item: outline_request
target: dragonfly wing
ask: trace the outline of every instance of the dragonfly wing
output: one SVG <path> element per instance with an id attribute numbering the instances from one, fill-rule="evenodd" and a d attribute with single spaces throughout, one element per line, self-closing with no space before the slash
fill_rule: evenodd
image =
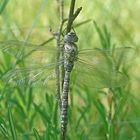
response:
<path id="1" fill-rule="evenodd" d="M 112 70 L 114 66 L 111 56 L 108 52 L 109 51 L 100 50 L 102 49 L 98 49 L 94 48 L 96 49 L 83 50 L 79 52 L 78 57 L 78 61 L 88 65 L 85 66 L 89 66 L 87 67 L 93 69 L 91 70 L 95 69 L 95 71 L 99 70 L 100 71 L 112 71 Z"/>
<path id="2" fill-rule="evenodd" d="M 108 52 L 110 51 L 106 51 L 98 49 L 93 49 L 91 50 L 81 51 L 79 54 L 80 59 L 79 57 L 78 61 L 80 61 L 75 65 L 77 65 L 75 69 L 75 73 L 78 80 L 75 81 L 84 81 L 84 85 L 85 84 L 88 86 L 97 88 L 110 87 L 117 87 L 125 84 L 127 80 L 126 81 L 127 77 L 123 74 L 121 73 L 116 71 L 115 66 L 110 53 Z"/>
<path id="3" fill-rule="evenodd" d="M 3 75 L 1 79 L 5 80 L 6 81 L 8 82 L 6 83 L 11 83 L 13 84 L 20 83 L 24 84 L 22 83 L 37 83 L 35 84 L 39 83 L 46 84 L 51 80 L 55 78 L 55 74 L 54 67 L 56 66 L 52 64 L 52 65 L 42 67 L 38 68 L 40 67 L 34 69 L 33 67 L 31 68 L 17 68 L 9 70 L 8 72 Z"/>
<path id="4" fill-rule="evenodd" d="M 26 43 L 25 47 L 24 44 L 23 46 L 24 42 L 20 41 L 16 41 L 12 40 L 14 41 L 2 42 L 1 41 L 1 46 L 0 48 L 2 51 L 7 53 L 11 55 L 15 58 L 15 61 L 20 61 L 24 60 L 24 63 L 25 61 L 27 65 L 26 66 L 27 68 L 31 66 L 32 65 L 36 67 L 37 67 L 38 64 L 38 66 L 45 65 L 49 63 L 54 63 L 56 60 L 56 55 L 58 51 L 53 45 L 48 46 L 50 45 L 43 46 L 37 45 L 30 43 Z M 62 59 L 61 60 L 62 62 Z"/>
<path id="5" fill-rule="evenodd" d="M 0 49 L 4 52 L 6 52 L 14 56 L 17 56 L 18 54 L 22 55 L 22 53 L 27 54 L 25 55 L 29 55 L 33 53 L 34 52 L 38 52 L 36 51 L 42 52 L 46 52 L 55 54 L 53 53 L 56 52 L 56 47 L 53 46 L 55 45 L 48 43 L 50 44 L 42 45 L 38 45 L 31 43 L 26 42 L 22 41 L 12 40 L 10 41 L 8 41 L 0 42 L 1 46 L 0 44 Z"/>
<path id="6" fill-rule="evenodd" d="M 79 66 L 79 62 L 77 67 L 76 65 L 76 67 L 73 72 L 73 77 L 72 75 L 74 83 L 79 85 L 80 86 L 85 85 L 83 86 L 87 86 L 91 88 L 109 88 L 120 87 L 124 85 L 126 85 L 126 84 L 128 80 L 127 75 L 126 77 L 123 73 L 115 71 L 112 70 L 112 73 L 111 70 L 108 71 L 101 70 L 93 68 L 92 70 L 91 66 L 89 69 L 88 65 L 87 65 L 83 63 L 83 65 Z"/>
<path id="7" fill-rule="evenodd" d="M 14 41 L 10 42 L 6 42 L 1 45 L 4 47 L 1 47 L 4 52 L 11 54 L 14 56 L 11 63 L 12 67 L 11 70 L 10 70 L 4 74 L 3 78 L 7 79 L 7 81 L 26 81 L 26 80 L 35 82 L 36 81 L 45 81 L 49 78 L 54 77 L 54 70 L 56 65 L 62 65 L 60 64 L 64 61 L 61 59 L 56 62 L 56 57 L 57 51 L 55 47 L 53 46 L 40 46 L 27 43 L 25 47 L 23 45 L 22 47 L 23 43 Z M 19 57 L 16 56 L 19 54 Z"/>
<path id="8" fill-rule="evenodd" d="M 120 47 L 122 48 L 118 48 L 112 49 L 111 56 L 113 60 L 117 67 L 121 66 L 119 65 L 124 65 L 132 61 L 132 59 L 133 61 L 136 56 L 137 56 L 137 52 L 136 49 L 135 49 L 131 47 Z"/>
<path id="9" fill-rule="evenodd" d="M 116 63 L 118 63 L 119 60 L 121 64 L 122 63 L 128 63 L 134 59 L 136 56 L 137 58 L 137 52 L 135 48 L 129 47 L 122 47 L 118 48 L 114 48 L 110 50 L 96 49 L 98 48 L 92 49 L 87 49 L 79 51 L 79 54 L 82 55 L 83 55 L 89 59 L 89 57 L 92 58 L 95 53 L 95 57 L 97 53 L 98 55 L 99 53 L 103 55 L 105 54 L 107 56 L 111 57 L 112 61 Z"/>

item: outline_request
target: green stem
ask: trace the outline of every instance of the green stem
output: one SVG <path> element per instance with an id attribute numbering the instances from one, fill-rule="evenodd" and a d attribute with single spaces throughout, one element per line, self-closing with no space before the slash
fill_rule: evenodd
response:
<path id="1" fill-rule="evenodd" d="M 56 65 L 55 69 L 56 81 L 56 98 L 59 104 L 60 110 L 61 108 L 61 103 L 60 88 L 60 71 L 58 63 L 59 63 L 60 57 L 60 33 L 56 33 L 56 47 L 57 51 L 56 56 Z"/>
<path id="2" fill-rule="evenodd" d="M 64 0 L 61 0 L 60 3 L 60 16 L 62 22 L 64 19 Z"/>
<path id="3" fill-rule="evenodd" d="M 71 2 L 69 14 L 68 22 L 67 27 L 66 34 L 70 32 L 71 30 L 71 29 L 73 22 L 73 17 L 75 5 L 75 0 L 71 0 Z"/>

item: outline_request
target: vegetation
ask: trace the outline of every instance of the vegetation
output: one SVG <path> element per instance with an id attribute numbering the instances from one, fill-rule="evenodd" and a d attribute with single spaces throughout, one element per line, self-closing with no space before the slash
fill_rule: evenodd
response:
<path id="1" fill-rule="evenodd" d="M 87 55 L 81 55 L 91 64 L 97 55 L 93 52 L 103 51 L 108 52 L 110 61 L 102 58 L 101 66 L 102 70 L 106 75 L 99 75 L 100 81 L 90 78 L 99 74 L 96 68 L 94 72 L 85 64 L 78 65 L 78 59 L 71 77 L 69 95 L 68 122 L 66 140 L 140 140 L 140 134 L 139 83 L 140 79 L 139 74 L 139 21 L 140 17 L 139 12 L 139 0 L 129 0 L 119 1 L 109 0 L 105 1 L 99 0 L 88 0 L 84 1 L 74 0 L 69 1 L 57 0 L 28 1 L 6 0 L 1 0 L 0 3 L 0 90 L 0 140 L 62 140 L 66 139 L 61 137 L 60 110 L 61 102 L 62 85 L 64 73 L 63 65 L 59 66 L 55 62 L 61 63 L 59 59 L 64 56 L 60 52 L 63 45 L 63 39 L 64 35 L 71 31 L 75 32 L 78 36 L 79 40 L 77 44 L 79 50 L 87 50 Z M 116 81 L 111 76 L 110 69 L 114 66 L 120 77 Z M 108 83 L 108 78 L 117 82 Z M 97 51 L 88 51 L 93 49 Z M 106 84 L 110 86 L 102 86 Z M 90 73 L 87 72 L 88 68 Z"/>

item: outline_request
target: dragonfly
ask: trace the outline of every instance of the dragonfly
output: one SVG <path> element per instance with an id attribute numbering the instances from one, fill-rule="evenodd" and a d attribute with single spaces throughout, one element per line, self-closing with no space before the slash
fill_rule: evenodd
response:
<path id="1" fill-rule="evenodd" d="M 14 55 L 14 57 L 18 58 L 18 62 L 16 60 L 15 64 L 16 64 L 24 58 L 25 64 L 26 64 L 23 68 L 16 66 L 6 74 L 6 78 L 13 81 L 15 79 L 20 79 L 21 81 L 27 78 L 22 77 L 28 74 L 30 80 L 33 82 L 43 81 L 44 84 L 48 80 L 48 76 L 50 76 L 53 68 L 57 65 L 64 63 L 65 69 L 64 81 L 63 86 L 61 106 L 61 123 L 62 135 L 66 135 L 67 122 L 67 118 L 68 96 L 69 86 L 71 75 L 71 73 L 76 75 L 76 85 L 86 84 L 88 86 L 98 88 L 112 88 L 119 87 L 125 85 L 128 79 L 123 73 L 119 71 L 119 67 L 124 64 L 130 61 L 134 57 L 136 52 L 134 48 L 128 47 L 117 48 L 110 50 L 105 50 L 97 48 L 92 49 L 78 50 L 76 43 L 78 39 L 77 35 L 73 32 L 69 32 L 64 38 L 64 58 L 60 59 L 56 64 L 54 57 L 57 51 L 52 47 L 30 44 L 32 43 L 26 43 L 18 41 L 5 42 L 1 43 L 1 47 L 3 51 L 8 53 Z M 24 43 L 26 46 L 21 47 Z"/>
<path id="2" fill-rule="evenodd" d="M 126 76 L 121 72 L 119 72 L 119 67 L 122 65 L 127 63 L 133 59 L 136 55 L 136 51 L 134 48 L 130 47 L 122 47 L 120 48 L 115 48 L 111 50 L 105 50 L 97 48 L 89 49 L 77 50 L 77 54 L 75 59 L 75 63 L 73 69 L 72 74 L 75 79 L 70 81 L 75 81 L 76 85 L 80 86 L 85 85 L 89 87 L 96 88 L 104 88 L 119 87 L 125 85 L 128 80 Z M 50 81 L 48 80 L 55 78 L 54 71 L 53 71 L 56 65 L 60 65 L 64 62 L 64 58 L 61 58 L 56 64 L 56 58 L 55 58 L 57 51 L 57 50 L 52 43 L 52 45 L 37 45 L 30 43 L 26 43 L 22 41 L 12 40 L 13 41 L 1 42 L 0 43 L 1 44 L 0 48 L 3 52 L 7 53 L 13 56 L 13 60 L 12 61 L 13 67 L 15 66 L 15 68 L 12 68 L 5 74 L 3 74 L 5 78 L 6 79 L 10 82 L 14 82 L 14 80 L 17 80 L 22 83 L 23 81 L 28 79 L 29 83 L 31 82 L 34 84 L 40 82 L 45 85 Z M 23 67 L 17 65 L 22 61 L 20 60 L 24 60 L 25 64 Z M 25 44 L 25 46 L 22 45 Z M 85 80 L 88 79 L 90 80 Z"/>

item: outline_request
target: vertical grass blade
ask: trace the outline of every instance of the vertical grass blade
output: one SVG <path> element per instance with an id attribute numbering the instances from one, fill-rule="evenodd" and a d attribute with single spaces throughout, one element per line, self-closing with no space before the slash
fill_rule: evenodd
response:
<path id="1" fill-rule="evenodd" d="M 1 0 L 0 3 L 0 14 L 2 14 L 2 13 L 6 7 L 8 3 L 9 0 Z"/>
<path id="2" fill-rule="evenodd" d="M 12 136 L 12 139 L 14 140 L 18 140 L 17 137 L 16 130 L 14 124 L 13 118 L 10 107 L 8 109 L 8 116 L 10 128 Z"/>
<path id="3" fill-rule="evenodd" d="M 96 30 L 98 34 L 101 44 L 103 47 L 106 46 L 105 43 L 105 39 L 104 34 L 103 34 L 101 29 L 100 29 L 95 21 L 93 22 Z"/>
<path id="4" fill-rule="evenodd" d="M 28 95 L 27 108 L 28 111 L 30 111 L 31 105 L 33 101 L 33 94 L 32 96 L 33 90 L 32 85 L 30 85 Z"/>
<path id="5" fill-rule="evenodd" d="M 99 27 L 95 21 L 93 22 L 96 30 L 98 34 L 101 44 L 104 49 L 109 49 L 111 46 L 111 36 L 107 29 L 106 25 L 103 26 L 103 28 L 99 28 Z"/>
<path id="6" fill-rule="evenodd" d="M 106 118 L 107 114 L 106 116 L 106 111 L 104 105 L 99 101 L 101 100 L 93 99 L 93 102 L 97 109 L 105 125 L 106 131 L 108 128 L 108 126 Z"/>
<path id="7" fill-rule="evenodd" d="M 37 15 L 36 15 L 30 28 L 26 35 L 24 44 L 22 45 L 25 46 L 30 36 L 33 31 L 33 29 L 34 29 L 36 24 L 38 20 L 41 15 L 41 14 L 45 8 L 46 2 L 48 0 L 42 0 L 42 1 L 39 11 L 37 13 Z"/>
<path id="8" fill-rule="evenodd" d="M 37 140 L 41 140 L 37 130 L 34 128 L 33 129 L 34 135 L 36 139 Z"/>
<path id="9" fill-rule="evenodd" d="M 6 139 L 7 140 L 9 140 L 9 134 L 6 126 L 6 122 L 0 117 L 0 131 Z"/>
<path id="10" fill-rule="evenodd" d="M 4 137 L 8 140 L 9 140 L 9 138 L 7 134 L 8 133 L 4 126 L 1 124 L 0 125 L 0 130 Z"/>

